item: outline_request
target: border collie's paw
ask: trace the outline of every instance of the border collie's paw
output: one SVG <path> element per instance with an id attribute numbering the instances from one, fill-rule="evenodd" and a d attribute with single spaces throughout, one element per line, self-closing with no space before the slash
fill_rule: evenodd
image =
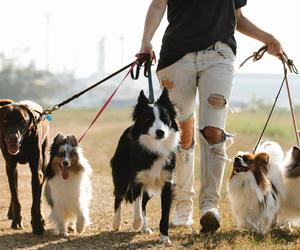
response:
<path id="1" fill-rule="evenodd" d="M 172 245 L 170 244 L 172 244 L 168 236 L 162 235 L 161 233 L 159 241 L 164 244 Z"/>

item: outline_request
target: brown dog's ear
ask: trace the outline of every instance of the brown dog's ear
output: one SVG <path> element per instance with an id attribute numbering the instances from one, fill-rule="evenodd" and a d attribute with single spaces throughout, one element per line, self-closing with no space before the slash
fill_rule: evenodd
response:
<path id="1" fill-rule="evenodd" d="M 61 144 L 64 140 L 65 138 L 63 134 L 64 133 L 58 132 L 54 139 L 54 143 L 59 144 Z"/>
<path id="2" fill-rule="evenodd" d="M 260 167 L 264 172 L 265 173 L 269 172 L 268 171 L 269 155 L 267 153 L 263 152 L 258 154 L 255 157 L 255 162 L 259 168 Z"/>
<path id="3" fill-rule="evenodd" d="M 66 138 L 67 143 L 71 144 L 73 147 L 76 147 L 78 144 L 76 137 L 73 135 L 68 135 Z"/>

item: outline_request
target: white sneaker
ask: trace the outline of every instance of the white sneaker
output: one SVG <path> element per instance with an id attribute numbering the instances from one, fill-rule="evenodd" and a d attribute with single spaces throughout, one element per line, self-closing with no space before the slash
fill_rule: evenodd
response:
<path id="1" fill-rule="evenodd" d="M 175 209 L 172 221 L 172 225 L 175 226 L 191 226 L 193 223 L 193 211 L 192 202 L 188 201 L 176 201 L 174 211 Z"/>

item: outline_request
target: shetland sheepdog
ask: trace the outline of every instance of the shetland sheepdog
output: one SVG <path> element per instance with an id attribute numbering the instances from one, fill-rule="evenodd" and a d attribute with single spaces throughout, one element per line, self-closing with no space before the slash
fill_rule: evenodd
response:
<path id="1" fill-rule="evenodd" d="M 119 141 L 114 155 L 111 160 L 111 164 L 115 198 L 114 207 L 115 213 L 113 221 L 113 229 L 118 230 L 121 223 L 121 203 L 124 199 L 133 204 L 133 220 L 132 225 L 135 230 L 140 230 L 147 233 L 153 233 L 148 225 L 146 215 L 146 206 L 148 201 L 154 194 L 159 193 L 161 197 L 161 204 L 160 237 L 160 241 L 166 243 L 171 243 L 168 236 L 170 207 L 171 205 L 173 188 L 175 161 L 175 153 L 179 144 L 180 136 L 179 127 L 176 118 L 177 115 L 175 106 L 170 101 L 167 89 L 164 88 L 160 97 L 155 103 L 151 103 L 145 96 L 143 91 L 140 92 L 137 103 L 132 114 L 133 124 L 124 131 Z"/>
<path id="2" fill-rule="evenodd" d="M 76 139 L 73 135 L 64 136 L 62 133 L 58 133 L 54 139 L 50 151 L 50 159 L 45 176 L 46 176 L 45 193 L 46 199 L 51 208 L 51 212 L 48 219 L 56 225 L 57 233 L 62 236 L 67 236 L 69 231 L 75 231 L 79 234 L 81 234 L 86 226 L 90 224 L 89 211 L 89 207 L 92 195 L 92 189 L 90 179 L 92 171 L 91 167 L 83 154 L 82 150 L 79 146 Z"/>
<path id="3" fill-rule="evenodd" d="M 253 231 L 260 234 L 266 234 L 270 229 L 272 225 L 276 222 L 276 218 L 279 211 L 284 194 L 284 190 L 281 170 L 284 154 L 280 146 L 274 142 L 268 141 L 261 144 L 255 154 L 247 153 L 239 153 L 237 157 L 234 159 L 233 170 L 228 183 L 228 195 L 234 217 L 235 217 L 239 228 Z"/>

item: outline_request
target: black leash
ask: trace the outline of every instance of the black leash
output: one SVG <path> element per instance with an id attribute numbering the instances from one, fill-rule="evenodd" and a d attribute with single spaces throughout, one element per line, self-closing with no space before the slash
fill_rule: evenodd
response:
<path id="1" fill-rule="evenodd" d="M 133 71 L 131 71 L 131 76 L 134 80 L 138 79 L 140 73 L 140 69 L 144 64 L 144 76 L 148 79 L 149 97 L 149 101 L 152 103 L 154 103 L 155 98 L 154 97 L 154 90 L 153 86 L 152 77 L 151 66 L 156 63 L 156 58 L 154 53 L 152 58 L 148 52 L 145 56 L 144 61 L 140 61 L 137 65 L 135 75 Z"/>
<path id="2" fill-rule="evenodd" d="M 288 82 L 287 75 L 287 67 L 291 73 L 299 74 L 298 73 L 298 71 L 292 60 L 288 58 L 288 57 L 284 51 L 282 51 L 282 56 L 281 54 L 280 59 L 283 65 L 284 76 L 281 84 L 270 112 L 262 131 L 253 151 L 253 153 L 255 153 L 265 131 L 271 117 L 277 102 L 280 94 L 282 90 L 283 84 L 286 83 L 288 93 L 289 101 L 292 117 L 295 132 L 296 138 L 298 144 L 299 146 L 299 139 L 298 132 L 296 124 L 296 120 L 291 99 Z M 255 62 L 261 59 L 266 51 L 268 50 L 268 46 L 263 46 L 256 52 L 255 52 L 250 56 L 243 61 L 240 65 L 241 68 L 249 59 L 253 58 L 253 62 Z"/>
<path id="3" fill-rule="evenodd" d="M 126 69 L 132 67 L 137 66 L 137 72 L 138 72 L 140 67 L 148 60 L 149 55 L 145 53 L 141 53 L 136 55 L 137 59 L 108 76 L 92 85 L 91 86 L 76 94 L 65 100 L 60 103 L 53 106 L 52 109 L 45 109 L 42 115 L 45 116 L 49 115 L 54 111 L 58 110 L 61 107 L 65 105 L 89 91 L 94 88 L 113 77 L 120 73 Z M 138 79 L 139 75 L 138 73 L 134 78 L 133 71 L 132 69 L 130 72 L 132 78 L 134 79 Z"/>

